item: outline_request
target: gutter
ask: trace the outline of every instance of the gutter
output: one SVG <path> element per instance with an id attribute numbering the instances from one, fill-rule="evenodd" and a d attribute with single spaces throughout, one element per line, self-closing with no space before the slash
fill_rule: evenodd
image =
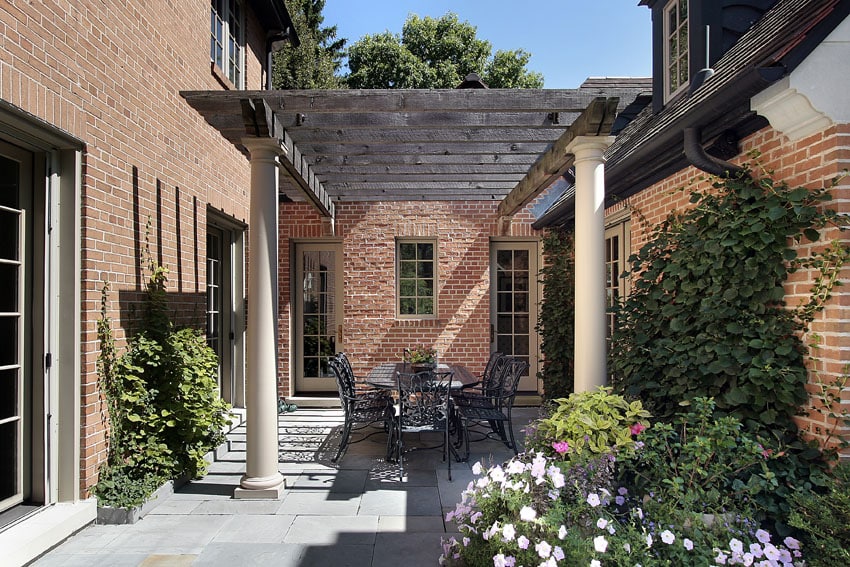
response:
<path id="1" fill-rule="evenodd" d="M 700 143 L 700 129 L 695 127 L 688 127 L 684 129 L 684 153 L 691 165 L 709 174 L 723 178 L 735 177 L 744 171 L 743 168 L 729 162 L 714 157 L 708 154 Z"/>

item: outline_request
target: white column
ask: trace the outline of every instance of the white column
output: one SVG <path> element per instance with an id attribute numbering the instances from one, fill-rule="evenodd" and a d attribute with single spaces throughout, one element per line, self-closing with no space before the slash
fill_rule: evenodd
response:
<path id="1" fill-rule="evenodd" d="M 606 357 L 606 303 L 604 199 L 605 194 L 604 173 L 604 152 L 613 141 L 613 137 L 591 136 L 579 136 L 570 143 L 566 151 L 575 155 L 575 328 L 574 391 L 579 392 L 588 391 L 605 384 L 607 380 Z"/>
<path id="2" fill-rule="evenodd" d="M 280 498 L 284 486 L 284 480 L 278 469 L 277 363 L 278 239 L 278 157 L 282 152 L 279 141 L 267 138 L 245 138 L 242 142 L 249 151 L 251 167 L 249 249 L 246 402 L 246 472 L 234 494 L 234 498 Z"/>

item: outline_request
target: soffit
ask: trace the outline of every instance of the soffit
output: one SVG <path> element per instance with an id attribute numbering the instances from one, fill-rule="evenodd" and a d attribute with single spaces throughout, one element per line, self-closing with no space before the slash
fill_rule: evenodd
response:
<path id="1" fill-rule="evenodd" d="M 280 138 L 289 149 L 290 173 L 301 176 L 300 188 L 282 181 L 281 191 L 294 200 L 305 200 L 305 188 L 325 194 L 330 202 L 390 200 L 501 200 L 522 181 L 539 157 L 551 148 L 596 97 L 619 97 L 619 111 L 651 87 L 648 79 L 592 79 L 579 89 L 557 90 L 478 89 L 414 90 L 188 91 L 180 94 L 217 130 L 244 153 L 243 137 L 260 135 Z"/>

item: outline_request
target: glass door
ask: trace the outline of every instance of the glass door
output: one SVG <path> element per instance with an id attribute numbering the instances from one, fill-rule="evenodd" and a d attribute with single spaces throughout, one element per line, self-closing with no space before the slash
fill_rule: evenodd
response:
<path id="1" fill-rule="evenodd" d="M 25 313 L 27 282 L 25 264 L 27 241 L 25 198 L 30 195 L 22 190 L 27 183 L 31 170 L 31 154 L 14 152 L 4 145 L 0 145 L 0 512 L 20 503 L 27 497 L 30 462 L 30 444 L 25 439 L 29 432 L 27 411 L 26 354 L 26 322 Z"/>
<path id="2" fill-rule="evenodd" d="M 520 242 L 491 242 L 491 349 L 526 360 L 529 364 L 529 373 L 520 380 L 519 391 L 537 393 L 538 338 L 536 333 L 539 277 L 538 270 L 538 245 L 536 241 L 524 241 Z"/>
<path id="3" fill-rule="evenodd" d="M 334 355 L 342 343 L 343 303 L 342 245 L 338 243 L 300 243 L 295 246 L 295 287 L 293 300 L 295 320 L 294 380 L 297 394 L 337 392 L 336 382 L 327 364 L 328 359 Z"/>

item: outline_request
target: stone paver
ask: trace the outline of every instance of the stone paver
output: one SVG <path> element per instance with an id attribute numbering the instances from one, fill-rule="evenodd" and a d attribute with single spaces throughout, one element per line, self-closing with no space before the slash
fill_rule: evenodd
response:
<path id="1" fill-rule="evenodd" d="M 339 410 L 299 408 L 296 412 L 279 415 L 280 447 L 278 460 L 288 487 L 280 500 L 235 500 L 232 496 L 245 469 L 244 425 L 229 434 L 227 443 L 218 450 L 206 476 L 181 487 L 135 525 L 90 525 L 31 564 L 36 567 L 232 567 L 236 566 L 277 567 L 412 567 L 437 565 L 442 538 L 454 535 L 454 524 L 444 522 L 445 512 L 452 510 L 474 475 L 470 469 L 476 460 L 502 462 L 512 454 L 503 444 L 491 440 L 474 443 L 468 463 L 452 462 L 452 481 L 448 480 L 447 464 L 439 450 L 417 450 L 405 456 L 405 477 L 401 481 L 397 464 L 384 462 L 385 447 L 383 433 L 350 446 L 338 464 L 331 461 L 338 444 L 342 415 Z M 536 408 L 515 409 L 515 426 L 521 440 L 521 427 L 538 413 Z M 421 441 L 433 444 L 433 437 Z"/>

